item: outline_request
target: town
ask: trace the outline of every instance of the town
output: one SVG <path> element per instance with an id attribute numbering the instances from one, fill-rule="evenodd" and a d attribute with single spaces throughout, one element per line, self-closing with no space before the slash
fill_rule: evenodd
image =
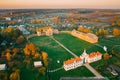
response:
<path id="1" fill-rule="evenodd" d="M 0 12 L 0 80 L 85 80 L 119 80 L 120 78 L 120 21 L 120 9 L 1 9 Z"/>

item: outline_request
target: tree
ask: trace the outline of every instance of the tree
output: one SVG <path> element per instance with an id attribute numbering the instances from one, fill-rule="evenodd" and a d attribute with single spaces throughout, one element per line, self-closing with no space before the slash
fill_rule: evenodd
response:
<path id="1" fill-rule="evenodd" d="M 19 51 L 19 49 L 18 48 L 14 48 L 13 51 L 13 56 L 15 56 Z"/>
<path id="2" fill-rule="evenodd" d="M 83 27 L 78 27 L 77 31 L 78 29 L 78 31 L 87 33 L 91 33 L 91 30 L 87 28 Z"/>
<path id="3" fill-rule="evenodd" d="M 6 29 L 6 33 L 7 32 L 9 33 L 13 31 L 13 28 L 9 27 Z"/>
<path id="4" fill-rule="evenodd" d="M 120 30 L 116 28 L 114 28 L 113 31 L 113 35 L 115 36 L 119 36 L 120 34 Z"/>
<path id="5" fill-rule="evenodd" d="M 10 61 L 11 60 L 11 56 L 10 52 L 7 52 L 6 55 L 7 60 Z"/>
<path id="6" fill-rule="evenodd" d="M 109 35 L 108 34 L 108 30 L 100 29 L 96 32 L 96 35 L 101 36 Z"/>
<path id="7" fill-rule="evenodd" d="M 20 70 L 18 69 L 16 70 L 14 71 L 16 72 L 11 73 L 10 76 L 10 80 L 20 80 Z"/>
<path id="8" fill-rule="evenodd" d="M 39 70 L 39 72 L 43 75 L 47 74 L 46 73 L 46 68 L 45 67 L 41 67 Z"/>
<path id="9" fill-rule="evenodd" d="M 48 54 L 46 52 L 42 52 L 42 56 L 43 60 L 45 66 L 48 66 Z"/>
<path id="10" fill-rule="evenodd" d="M 24 40 L 24 35 L 23 37 L 22 35 L 18 37 L 16 41 L 17 44 L 19 44 L 23 42 Z"/>
<path id="11" fill-rule="evenodd" d="M 46 52 L 42 52 L 42 56 L 43 60 L 47 60 L 48 58 L 48 54 Z"/>
<path id="12" fill-rule="evenodd" d="M 31 55 L 33 56 L 37 53 L 37 49 L 36 46 L 32 43 L 28 43 L 28 45 L 27 43 L 24 49 L 24 53 L 27 55 Z"/>
<path id="13" fill-rule="evenodd" d="M 26 48 L 24 48 L 24 52 L 26 56 L 27 54 L 29 56 L 30 55 L 30 51 Z"/>
<path id="14" fill-rule="evenodd" d="M 108 60 L 110 57 L 111 56 L 107 53 L 106 53 L 103 55 L 104 59 L 104 60 Z"/>

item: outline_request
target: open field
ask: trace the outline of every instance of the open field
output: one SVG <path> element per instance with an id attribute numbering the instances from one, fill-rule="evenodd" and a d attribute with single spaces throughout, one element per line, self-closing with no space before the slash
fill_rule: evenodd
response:
<path id="1" fill-rule="evenodd" d="M 41 37 L 34 37 L 30 39 L 29 38 L 30 42 L 32 42 L 37 46 L 41 48 L 39 49 L 46 51 L 48 54 L 50 59 L 50 63 L 48 67 L 49 70 L 53 70 L 63 66 L 63 61 L 69 59 L 73 57 L 73 56 L 66 51 L 53 40 L 49 37 L 45 37 L 43 36 Z M 62 33 L 60 34 L 52 36 L 66 47 L 76 54 L 76 55 L 80 56 L 82 53 L 84 49 L 86 49 L 88 53 L 96 51 L 101 51 L 99 52 L 105 53 L 105 51 L 100 47 L 82 40 L 70 35 L 71 34 Z M 73 70 L 67 71 L 67 72 L 63 69 L 60 70 L 55 72 L 50 72 L 48 73 L 49 77 L 50 78 L 54 80 L 58 80 L 61 77 L 66 77 L 64 76 L 69 77 L 69 76 L 72 77 L 91 77 L 95 76 L 86 68 L 84 67 L 81 67 L 77 68 Z M 115 45 L 119 45 L 118 41 L 120 40 L 118 36 L 118 39 L 117 37 L 115 38 L 110 38 L 104 39 L 100 39 L 98 43 L 96 43 L 102 46 L 107 46 L 108 50 L 112 48 Z M 106 61 L 102 60 L 89 64 L 92 66 L 98 71 L 103 74 L 104 74 L 104 73 L 103 69 L 101 72 L 101 70 L 97 70 L 97 67 L 106 65 L 107 63 Z M 117 59 L 114 57 L 109 60 L 113 62 L 115 61 L 115 63 Z M 57 60 L 60 60 L 60 62 L 58 65 Z M 105 75 L 108 77 L 112 75 L 111 74 L 107 75 L 109 76 Z M 118 46 L 117 49 L 119 49 Z"/>
<path id="2" fill-rule="evenodd" d="M 57 68 L 62 67 L 63 63 L 63 61 L 64 61 L 73 57 L 72 55 L 71 55 L 61 47 L 55 42 L 51 39 L 52 38 L 41 36 L 43 37 L 34 37 L 29 40 L 32 42 L 37 46 L 41 48 L 40 49 L 43 51 L 46 51 L 48 53 L 50 60 L 50 66 L 48 66 L 50 70 L 56 69 Z M 57 60 L 60 60 L 60 63 L 57 63 Z"/>
<path id="3" fill-rule="evenodd" d="M 85 41 L 77 38 L 73 36 L 72 36 L 69 34 L 60 33 L 62 34 L 54 35 L 54 38 L 60 42 L 69 49 L 77 55 L 80 56 L 83 52 L 85 48 L 88 54 L 92 52 L 97 51 L 104 52 L 103 48 L 100 47 Z"/>
<path id="4" fill-rule="evenodd" d="M 73 57 L 73 56 L 66 51 L 60 46 L 50 38 L 49 37 L 45 37 L 41 36 L 43 37 L 34 37 L 30 39 L 29 40 L 29 41 L 34 43 L 36 46 L 40 47 L 40 49 L 46 51 L 48 54 L 50 59 L 50 63 L 48 67 L 49 70 L 53 70 L 57 68 L 62 67 L 63 63 L 63 61 L 69 59 Z M 54 80 L 58 80 L 59 78 L 64 76 L 65 78 L 65 76 L 78 77 L 92 77 L 90 76 L 94 77 L 94 74 L 90 72 L 87 68 L 83 67 L 78 67 L 80 68 L 77 68 L 73 70 L 67 71 L 67 72 L 63 69 L 60 70 L 55 72 L 49 72 L 49 74 L 50 78 Z M 58 65 L 57 60 L 60 60 L 60 62 Z"/>
<path id="5" fill-rule="evenodd" d="M 107 69 L 108 66 L 112 64 L 116 65 L 116 63 L 120 63 L 120 59 L 117 57 L 113 55 L 109 60 L 102 60 L 89 64 L 93 67 L 104 76 L 110 78 L 110 80 L 118 80 L 116 76 L 112 75 Z M 99 40 L 99 44 L 103 46 L 103 45 L 107 46 L 108 50 L 107 48 L 109 54 L 111 54 L 112 50 L 112 49 L 118 52 L 120 51 L 120 42 L 119 44 L 120 40 L 120 37 L 110 37 L 112 38 L 107 38 L 101 39 Z"/>
<path id="6" fill-rule="evenodd" d="M 100 45 L 104 45 L 108 47 L 108 51 L 112 51 L 110 50 L 115 47 L 118 48 L 119 48 L 120 51 L 120 37 L 112 37 L 110 38 L 105 38 L 100 40 L 99 43 Z"/>

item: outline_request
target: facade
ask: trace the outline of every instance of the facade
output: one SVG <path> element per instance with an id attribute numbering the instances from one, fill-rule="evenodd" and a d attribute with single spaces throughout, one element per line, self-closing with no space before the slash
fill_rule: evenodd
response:
<path id="1" fill-rule="evenodd" d="M 21 31 L 23 31 L 21 32 L 25 35 L 27 35 L 31 33 L 26 29 L 24 25 L 21 25 L 16 27 Z"/>
<path id="2" fill-rule="evenodd" d="M 40 61 L 35 61 L 34 63 L 34 67 L 41 67 L 42 66 L 42 62 Z"/>
<path id="3" fill-rule="evenodd" d="M 80 57 L 76 57 L 78 58 L 73 58 L 64 62 L 64 66 L 63 64 L 65 70 L 67 71 L 68 70 L 74 69 L 80 66 L 82 66 L 83 62 Z"/>
<path id="4" fill-rule="evenodd" d="M 37 35 L 40 36 L 44 36 L 42 35 L 48 36 L 52 36 L 54 34 L 59 34 L 59 33 L 58 29 L 54 29 L 51 27 L 46 27 L 42 28 L 36 28 Z"/>
<path id="5" fill-rule="evenodd" d="M 102 59 L 102 54 L 101 53 L 97 51 L 98 52 L 93 52 L 89 54 L 86 53 L 86 50 L 84 50 L 84 51 L 80 57 L 75 58 L 65 61 L 64 60 L 64 65 L 63 66 L 66 71 L 77 68 L 77 67 L 81 66 L 85 63 L 91 63 L 99 60 Z"/>
<path id="6" fill-rule="evenodd" d="M 36 31 L 38 36 L 40 36 L 44 35 L 49 36 L 53 35 L 53 32 L 51 27 L 47 27 L 43 28 L 37 28 Z"/>
<path id="7" fill-rule="evenodd" d="M 73 30 L 71 33 L 72 35 L 86 41 L 91 43 L 95 43 L 98 42 L 98 37 L 94 34 L 90 33 L 86 33 L 80 32 L 76 30 Z"/>
<path id="8" fill-rule="evenodd" d="M 6 64 L 0 64 L 0 70 L 5 70 L 6 68 Z"/>

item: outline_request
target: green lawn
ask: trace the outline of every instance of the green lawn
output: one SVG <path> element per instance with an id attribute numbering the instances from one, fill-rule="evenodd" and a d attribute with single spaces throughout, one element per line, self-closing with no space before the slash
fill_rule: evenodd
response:
<path id="1" fill-rule="evenodd" d="M 63 69 L 57 72 L 49 73 L 49 77 L 53 80 L 59 80 L 60 77 L 94 77 L 94 74 L 89 71 L 86 67 L 82 66 L 80 67 L 79 67 L 75 69 L 67 71 L 66 71 Z"/>
<path id="2" fill-rule="evenodd" d="M 69 59 L 74 57 L 66 51 L 53 40 L 51 38 L 42 36 L 43 37 L 34 37 L 30 39 L 29 40 L 29 41 L 34 43 L 36 46 L 41 47 L 39 48 L 43 51 L 46 51 L 48 54 L 50 59 L 50 63 L 48 67 L 49 70 L 52 70 L 57 68 L 62 67 L 64 61 Z M 79 68 L 72 70 L 66 72 L 64 69 L 62 69 L 56 72 L 50 73 L 49 71 L 49 75 L 52 80 L 57 80 L 61 77 L 65 77 L 66 76 L 71 77 L 69 76 L 74 77 L 90 77 L 92 76 L 93 78 L 94 74 L 90 72 L 87 68 L 83 67 L 79 67 Z M 73 39 L 75 38 L 76 39 L 79 41 L 77 42 L 82 41 L 76 38 L 74 36 Z M 89 46 L 89 43 L 85 42 L 85 44 Z M 57 60 L 60 60 L 60 62 L 58 65 Z M 76 51 L 77 51 L 78 47 L 77 49 L 73 49 Z M 59 37 L 59 35 L 54 35 L 57 36 Z M 70 36 L 72 37 L 71 34 Z M 64 35 L 66 35 L 65 33 Z M 83 40 L 82 42 L 84 42 Z M 62 39 L 62 36 L 61 37 Z M 67 40 L 67 37 L 66 38 Z"/>
<path id="3" fill-rule="evenodd" d="M 63 61 L 64 61 L 73 57 L 72 55 L 71 55 L 65 50 L 55 42 L 51 39 L 52 38 L 41 36 L 43 37 L 34 37 L 30 39 L 30 42 L 33 42 L 36 46 L 41 47 L 39 48 L 43 51 L 46 51 L 47 52 L 50 59 L 49 58 L 50 63 L 48 67 L 50 70 L 56 69 L 57 68 L 62 67 L 63 63 Z M 61 61 L 59 62 L 61 63 L 57 63 L 57 60 Z"/>
<path id="4" fill-rule="evenodd" d="M 108 38 L 100 39 L 99 42 L 100 45 L 104 45 L 108 47 L 108 51 L 110 51 L 110 49 L 114 47 L 116 45 L 120 45 L 120 37 L 110 37 L 112 38 Z M 119 46 L 115 48 L 119 48 L 120 51 L 120 46 Z"/>
<path id="5" fill-rule="evenodd" d="M 48 68 L 50 70 L 52 70 L 57 68 L 62 67 L 64 61 L 73 57 L 71 54 L 70 54 L 55 42 L 55 41 L 48 37 L 43 36 L 41 37 L 34 37 L 30 39 L 29 40 L 29 41 L 34 43 L 36 46 L 41 47 L 39 48 L 43 51 L 46 51 L 48 54 L 50 59 L 49 60 L 50 62 Z M 90 43 L 77 38 L 69 34 L 63 33 L 59 33 L 61 34 L 55 35 L 53 37 L 60 42 L 69 49 L 77 55 L 80 56 L 82 53 L 84 49 L 86 49 L 88 53 L 96 51 L 101 51 L 99 52 L 105 53 L 103 49 L 103 48 L 100 47 Z M 82 67 L 77 68 L 73 70 L 67 71 L 66 71 L 63 69 L 60 70 L 56 72 L 51 72 L 53 73 L 49 72 L 48 74 L 50 79 L 55 80 L 57 80 L 61 77 L 93 77 L 94 75 L 88 70 L 86 68 L 82 66 Z M 107 46 L 109 50 L 110 49 L 115 45 L 120 45 L 120 43 L 117 42 L 120 42 L 120 37 L 116 37 L 114 38 L 110 38 L 100 39 L 98 43 L 96 44 L 100 44 L 102 46 Z M 106 61 L 102 60 L 89 64 L 92 66 L 96 69 L 96 68 L 100 66 L 104 66 L 106 63 L 107 65 Z M 115 58 L 113 58 L 109 61 L 113 61 L 111 62 L 118 60 Z M 102 69 L 97 71 L 101 72 L 100 73 L 104 74 Z M 58 65 L 57 60 L 60 60 L 60 62 Z M 119 47 L 118 49 L 120 49 Z"/>
<path id="6" fill-rule="evenodd" d="M 114 78 L 117 77 L 113 75 L 106 69 L 110 64 L 114 64 L 115 66 L 115 63 L 120 63 L 120 59 L 117 57 L 113 55 L 112 56 L 109 60 L 104 61 L 106 60 L 101 60 L 90 64 L 91 66 L 95 68 L 95 69 L 99 67 L 101 69 L 97 69 L 102 75 L 107 77 L 111 79 L 109 80 L 118 80 Z M 108 38 L 100 39 L 99 42 L 100 45 L 105 46 L 103 45 L 107 46 L 108 50 L 107 48 L 109 54 L 111 54 L 111 52 L 112 48 L 118 52 L 120 51 L 120 37 L 110 37 L 112 38 Z"/>
<path id="7" fill-rule="evenodd" d="M 84 49 L 86 49 L 88 54 L 92 52 L 97 51 L 104 52 L 102 48 L 100 47 L 85 41 L 77 38 L 69 34 L 61 33 L 62 34 L 54 35 L 54 38 L 60 42 L 69 49 L 77 55 L 80 56 L 83 52 Z"/>

